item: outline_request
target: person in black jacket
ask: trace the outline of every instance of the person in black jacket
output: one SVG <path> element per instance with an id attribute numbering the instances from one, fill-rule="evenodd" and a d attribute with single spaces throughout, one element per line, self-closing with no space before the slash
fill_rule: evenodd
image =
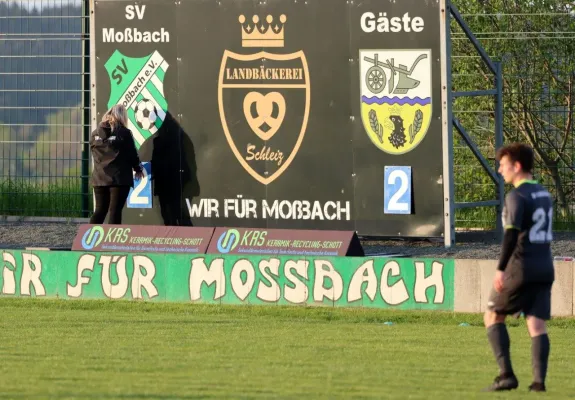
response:
<path id="1" fill-rule="evenodd" d="M 154 183 L 154 194 L 159 200 L 161 215 L 166 226 L 194 226 L 186 204 L 186 198 L 191 202 L 193 197 L 199 196 L 200 190 L 197 174 L 197 169 L 194 146 L 190 138 L 175 119 L 168 111 L 161 127 L 153 140 L 153 148 L 151 160 L 152 176 Z"/>
<path id="2" fill-rule="evenodd" d="M 108 213 L 108 224 L 121 224 L 122 212 L 130 190 L 134 185 L 133 169 L 136 179 L 142 179 L 142 168 L 131 131 L 127 127 L 127 110 L 122 104 L 114 106 L 105 113 L 100 124 L 90 137 L 90 146 L 94 165 L 91 180 L 95 195 L 95 211 L 90 220 L 90 224 L 102 224 Z"/>

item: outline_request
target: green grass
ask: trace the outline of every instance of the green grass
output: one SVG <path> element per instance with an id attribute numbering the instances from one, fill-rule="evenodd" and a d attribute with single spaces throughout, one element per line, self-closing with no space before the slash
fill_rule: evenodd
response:
<path id="1" fill-rule="evenodd" d="M 475 208 L 456 209 L 455 213 L 456 228 L 469 229 L 477 229 L 494 230 L 496 227 L 496 207 L 479 207 Z"/>
<path id="2" fill-rule="evenodd" d="M 475 208 L 456 209 L 455 213 L 455 223 L 457 228 L 466 229 L 477 229 L 492 230 L 496 229 L 496 220 L 497 216 L 495 207 L 479 207 Z M 554 219 L 553 226 L 554 231 L 575 231 L 575 221 L 573 221 L 573 216 L 562 217 L 556 214 Z"/>
<path id="3" fill-rule="evenodd" d="M 478 391 L 496 375 L 496 368 L 479 315 L 432 312 L 405 312 L 381 310 L 246 306 L 213 306 L 100 301 L 66 301 L 0 298 L 0 398 L 106 399 L 277 398 L 418 398 L 422 399 L 523 398 L 531 379 L 530 342 L 522 320 L 514 320 L 510 329 L 513 361 L 520 380 L 519 391 L 503 395 L 483 394 Z M 547 398 L 575 398 L 575 364 L 572 351 L 575 319 L 555 319 L 549 324 L 552 347 Z M 465 321 L 471 326 L 458 326 Z"/>
<path id="4" fill-rule="evenodd" d="M 91 195 L 86 196 L 82 194 L 81 181 L 79 177 L 67 178 L 52 179 L 57 183 L 47 184 L 43 184 L 30 179 L 4 180 L 0 181 L 0 214 L 16 216 L 39 216 L 62 217 L 82 217 L 82 199 L 87 197 L 88 203 L 88 210 L 92 210 L 92 203 L 93 199 Z"/>

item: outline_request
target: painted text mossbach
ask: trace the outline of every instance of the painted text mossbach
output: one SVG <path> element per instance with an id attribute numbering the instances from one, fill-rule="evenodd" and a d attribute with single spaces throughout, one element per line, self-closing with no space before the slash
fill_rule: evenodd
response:
<path id="1" fill-rule="evenodd" d="M 126 28 L 122 30 L 116 30 L 113 28 L 103 28 L 103 42 L 118 43 L 165 43 L 170 42 L 170 33 L 163 28 L 159 31 L 141 31 L 136 28 Z"/>

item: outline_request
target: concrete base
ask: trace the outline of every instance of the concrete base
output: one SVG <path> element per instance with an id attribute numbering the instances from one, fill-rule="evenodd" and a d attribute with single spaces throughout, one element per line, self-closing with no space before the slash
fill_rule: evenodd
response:
<path id="1" fill-rule="evenodd" d="M 493 279 L 497 265 L 497 260 L 477 260 L 457 259 L 455 265 L 454 312 L 472 312 L 482 313 L 486 309 L 488 297 L 493 286 Z M 552 316 L 575 316 L 575 262 L 555 261 L 555 280 L 552 292 Z"/>

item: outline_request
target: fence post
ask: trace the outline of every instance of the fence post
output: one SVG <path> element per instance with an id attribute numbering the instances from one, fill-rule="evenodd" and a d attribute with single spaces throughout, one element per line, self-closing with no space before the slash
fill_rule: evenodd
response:
<path id="1" fill-rule="evenodd" d="M 89 140 L 91 128 L 90 110 L 91 106 L 90 101 L 90 0 L 83 0 L 82 7 L 82 17 L 83 21 L 82 26 L 83 66 L 82 81 L 82 128 L 83 132 L 82 143 L 81 178 L 81 213 L 82 217 L 89 217 L 89 177 L 90 173 L 89 162 L 90 155 L 89 146 Z"/>
<path id="2" fill-rule="evenodd" d="M 503 132 L 503 74 L 502 61 L 500 61 L 495 63 L 496 67 L 496 76 L 495 80 L 496 85 L 495 112 L 495 143 L 496 151 L 503 146 L 504 137 Z M 502 215 L 504 200 L 504 183 L 502 177 L 498 174 L 497 193 L 499 203 L 497 207 L 497 219 L 496 224 L 497 234 L 500 240 L 502 239 L 503 231 Z M 499 164 L 496 160 L 495 167 L 497 172 L 499 168 Z"/>

